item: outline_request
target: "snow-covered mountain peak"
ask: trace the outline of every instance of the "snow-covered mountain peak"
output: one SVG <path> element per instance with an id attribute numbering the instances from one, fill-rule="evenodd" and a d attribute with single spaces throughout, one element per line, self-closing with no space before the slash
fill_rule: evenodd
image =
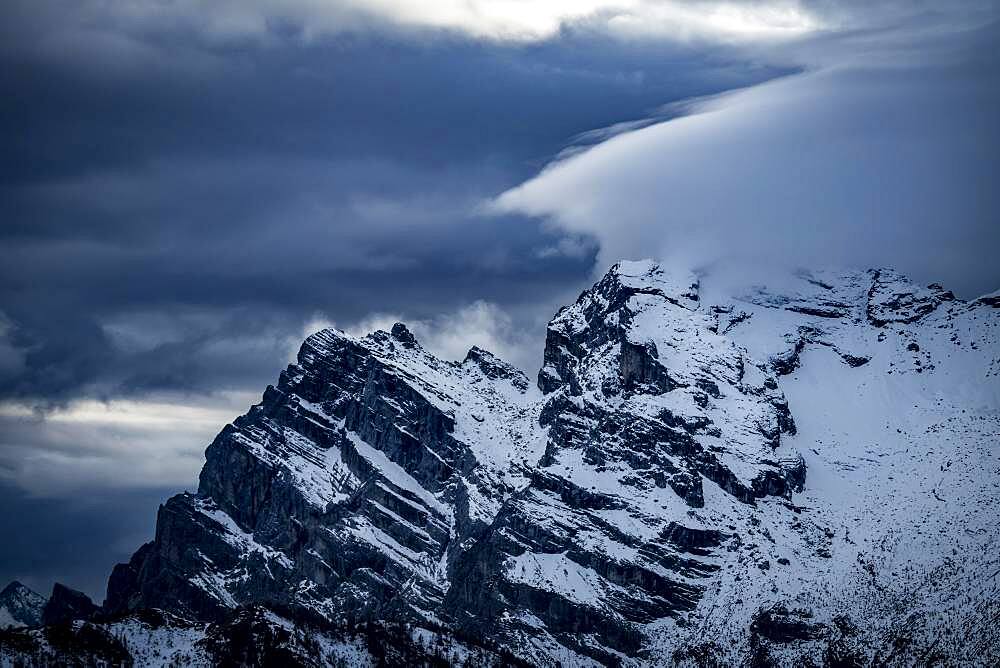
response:
<path id="1" fill-rule="evenodd" d="M 312 335 L 258 404 L 225 428 L 209 446 L 197 494 L 174 496 L 159 511 L 156 538 L 113 571 L 103 612 L 134 637 L 160 634 L 137 611 L 157 607 L 190 621 L 156 622 L 178 632 L 171 656 L 207 662 L 226 635 L 284 628 L 305 666 L 375 655 L 357 636 L 357 622 L 405 623 L 393 660 L 412 658 L 432 631 L 477 660 L 550 666 L 699 664 L 709 657 L 723 665 L 782 665 L 833 660 L 846 665 L 905 665 L 939 655 L 945 663 L 987 665 L 1000 654 L 995 618 L 1000 612 L 998 518 L 1000 504 L 1000 313 L 991 296 L 964 303 L 939 286 L 920 287 L 891 271 L 804 271 L 756 286 L 643 261 L 619 263 L 550 321 L 537 386 L 497 356 L 474 346 L 462 362 L 441 360 L 422 347 L 402 323 L 359 338 L 330 328 Z M 290 633 L 306 628 L 330 653 L 315 656 Z"/>
<path id="2" fill-rule="evenodd" d="M 41 623 L 42 613 L 46 599 L 18 581 L 11 581 L 0 593 L 0 629 L 28 626 L 36 626 Z"/>
<path id="3" fill-rule="evenodd" d="M 698 279 L 694 272 L 668 267 L 649 259 L 640 261 L 623 261 L 616 264 L 610 269 L 604 278 L 610 282 L 616 282 L 625 287 L 644 293 L 659 294 L 672 303 L 687 308 L 695 306 L 698 300 Z"/>
<path id="4" fill-rule="evenodd" d="M 463 366 L 473 366 L 477 368 L 488 378 L 492 380 L 505 379 L 520 392 L 525 394 L 528 390 L 529 380 L 523 371 L 501 359 L 492 353 L 477 346 L 473 346 L 469 351 L 463 361 Z"/>

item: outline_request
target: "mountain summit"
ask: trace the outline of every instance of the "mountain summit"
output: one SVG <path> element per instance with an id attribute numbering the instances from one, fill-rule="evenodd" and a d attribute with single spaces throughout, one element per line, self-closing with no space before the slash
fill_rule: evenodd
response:
<path id="1" fill-rule="evenodd" d="M 964 302 L 939 286 L 920 287 L 891 271 L 803 272 L 777 285 L 725 290 L 702 277 L 646 262 L 621 262 L 550 321 L 537 383 L 485 350 L 473 348 L 462 362 L 443 361 L 426 351 L 403 324 L 359 338 L 329 328 L 311 336 L 262 401 L 225 428 L 208 447 L 197 493 L 174 496 L 159 510 L 155 539 L 113 570 L 101 615 L 84 625 L 141 664 L 155 657 L 200 664 L 238 655 L 251 664 L 279 659 L 300 665 L 442 662 L 475 665 L 668 665 L 909 664 L 918 661 L 987 666 L 999 660 L 1000 568 L 1000 315 L 995 298 Z M 16 656 L 29 640 L 44 645 L 38 631 L 0 639 L 0 658 Z"/>
<path id="2" fill-rule="evenodd" d="M 12 581 L 0 593 L 0 629 L 30 626 L 35 626 L 41 623 L 43 609 L 46 603 L 45 598 L 18 581 Z"/>

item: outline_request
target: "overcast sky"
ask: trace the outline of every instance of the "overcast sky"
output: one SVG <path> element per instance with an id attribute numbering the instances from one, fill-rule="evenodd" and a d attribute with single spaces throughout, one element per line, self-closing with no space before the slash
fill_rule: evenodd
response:
<path id="1" fill-rule="evenodd" d="M 259 398 L 310 331 L 332 324 L 358 333 L 406 319 L 426 346 L 457 359 L 473 344 L 488 347 L 533 374 L 540 358 L 545 321 L 615 259 L 652 256 L 700 267 L 734 258 L 770 264 L 894 265 L 923 282 L 940 281 L 967 298 L 1000 287 L 997 163 L 1000 152 L 997 6 L 991 2 L 867 2 L 563 0 L 301 0 L 129 1 L 8 0 L 0 5 L 0 537 L 0 586 L 13 577 L 46 592 L 57 579 L 102 599 L 109 569 L 151 536 L 157 504 L 175 491 L 195 488 L 204 448 L 220 427 Z"/>

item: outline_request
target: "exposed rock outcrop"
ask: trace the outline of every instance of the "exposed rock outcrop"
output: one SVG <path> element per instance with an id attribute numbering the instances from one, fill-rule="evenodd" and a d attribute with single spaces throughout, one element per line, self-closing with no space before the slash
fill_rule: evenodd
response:
<path id="1" fill-rule="evenodd" d="M 60 583 L 56 583 L 53 588 L 52 594 L 42 610 L 41 620 L 43 624 L 49 625 L 78 620 L 88 620 L 95 616 L 100 608 L 84 593 L 70 588 Z"/>

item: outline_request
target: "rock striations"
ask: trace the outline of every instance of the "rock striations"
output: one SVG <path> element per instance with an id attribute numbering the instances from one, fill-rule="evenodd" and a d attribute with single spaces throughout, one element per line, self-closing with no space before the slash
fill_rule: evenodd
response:
<path id="1" fill-rule="evenodd" d="M 250 665 L 635 665 L 993 665 L 1000 660 L 1000 544 L 1000 317 L 991 297 L 965 303 L 938 286 L 918 287 L 891 271 L 803 273 L 778 285 L 726 291 L 703 278 L 647 262 L 622 262 L 550 321 L 538 383 L 485 350 L 473 348 L 462 362 L 443 361 L 424 349 L 402 323 L 359 339 L 331 329 L 313 334 L 260 402 L 222 431 L 208 447 L 197 493 L 174 496 L 159 509 L 155 538 L 112 572 L 103 609 L 77 614 L 54 641 L 51 627 L 0 634 L 0 665 L 25 656 L 125 657 L 136 665 L 239 663 Z"/>

